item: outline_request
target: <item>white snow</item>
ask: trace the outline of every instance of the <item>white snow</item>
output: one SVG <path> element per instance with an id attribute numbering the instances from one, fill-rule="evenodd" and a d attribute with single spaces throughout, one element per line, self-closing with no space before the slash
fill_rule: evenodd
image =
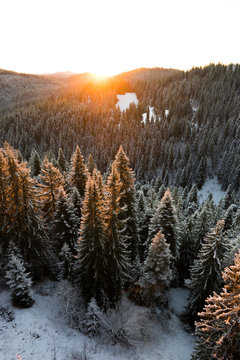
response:
<path id="1" fill-rule="evenodd" d="M 221 199 L 226 196 L 226 192 L 221 189 L 221 186 L 218 181 L 216 177 L 212 179 L 207 179 L 203 187 L 199 192 L 198 190 L 198 195 L 201 203 L 206 200 L 209 194 L 212 193 L 215 204 L 218 204 Z"/>
<path id="2" fill-rule="evenodd" d="M 166 109 L 165 112 L 165 113 L 166 118 L 169 114 L 169 109 Z"/>
<path id="3" fill-rule="evenodd" d="M 123 111 L 127 109 L 131 103 L 136 103 L 134 104 L 138 105 L 138 101 L 137 97 L 135 93 L 126 93 L 123 95 L 117 95 L 118 101 L 116 105 L 116 109 L 119 105 L 120 110 Z"/>
<path id="4" fill-rule="evenodd" d="M 184 309 L 187 304 L 189 295 L 190 295 L 190 290 L 185 288 L 171 288 L 169 291 L 169 305 L 170 309 L 174 311 L 177 315 L 181 315 L 184 311 Z"/>
<path id="5" fill-rule="evenodd" d="M 153 117 L 154 122 L 156 120 L 156 116 L 154 112 L 154 107 L 150 106 L 149 107 L 149 118 L 150 122 Z M 143 113 L 142 116 L 142 122 L 145 123 L 146 123 L 147 115 L 147 113 Z"/>
<path id="6" fill-rule="evenodd" d="M 66 360 L 79 359 L 83 349 L 85 347 L 91 360 L 131 360 L 189 360 L 194 346 L 194 340 L 193 336 L 185 331 L 178 315 L 182 310 L 186 303 L 187 293 L 187 289 L 172 289 L 169 291 L 170 301 L 170 311 L 166 311 L 165 315 L 159 319 L 156 336 L 152 340 L 139 345 L 135 348 L 129 348 L 118 345 L 109 345 L 102 343 L 100 338 L 90 339 L 79 332 L 68 327 L 59 314 L 60 307 L 60 303 L 56 290 L 58 282 L 47 281 L 34 287 L 35 299 L 34 305 L 28 309 L 20 309 L 14 308 L 15 318 L 12 322 L 7 322 L 0 318 L 0 360 L 18 360 L 17 356 L 20 355 L 22 360 Z M 0 302 L 1 306 L 6 306 L 10 305 L 10 292 L 7 288 L 0 293 Z M 78 356 L 72 358 L 72 354 L 78 354 Z"/>

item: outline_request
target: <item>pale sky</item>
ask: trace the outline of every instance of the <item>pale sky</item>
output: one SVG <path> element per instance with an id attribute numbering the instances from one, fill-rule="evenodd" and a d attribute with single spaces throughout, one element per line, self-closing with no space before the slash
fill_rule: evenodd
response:
<path id="1" fill-rule="evenodd" d="M 143 67 L 161 67 L 187 69 L 193 66 L 205 65 L 211 62 L 218 63 L 240 63 L 240 0 L 91 0 L 0 0 L 0 68 L 29 73 L 47 73 L 59 71 L 92 72 L 102 75 L 111 75 L 136 68 Z"/>

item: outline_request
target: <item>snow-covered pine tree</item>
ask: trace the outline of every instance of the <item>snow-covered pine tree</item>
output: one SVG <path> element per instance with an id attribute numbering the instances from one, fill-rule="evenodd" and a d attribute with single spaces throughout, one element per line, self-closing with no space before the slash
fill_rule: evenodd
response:
<path id="1" fill-rule="evenodd" d="M 170 268 L 171 258 L 172 256 L 169 247 L 169 245 L 166 241 L 165 237 L 160 230 L 153 239 L 149 249 L 147 257 L 144 264 L 144 273 L 143 277 L 141 281 L 141 287 L 143 287 L 143 296 L 145 304 L 150 305 L 154 302 L 161 303 L 165 301 L 165 293 L 170 284 L 172 276 L 172 272 Z"/>
<path id="2" fill-rule="evenodd" d="M 201 189 L 204 184 L 206 180 L 207 174 L 207 163 L 206 158 L 205 156 L 201 158 L 199 165 L 197 169 L 196 182 L 196 184 L 199 190 Z"/>
<path id="3" fill-rule="evenodd" d="M 45 156 L 42 166 L 41 175 L 40 173 L 41 185 L 42 192 L 41 194 L 42 208 L 45 215 L 48 219 L 52 217 L 54 212 L 56 211 L 56 196 L 59 190 L 59 187 L 64 185 L 64 180 L 62 175 L 59 170 L 51 164 Z"/>
<path id="4" fill-rule="evenodd" d="M 105 208 L 105 214 L 106 236 L 105 249 L 107 264 L 108 274 L 107 291 L 107 295 L 111 303 L 115 303 L 120 298 L 125 283 L 129 276 L 130 264 L 129 254 L 127 253 L 126 246 L 125 226 L 125 221 L 119 219 L 119 214 L 122 210 L 119 206 L 119 197 L 117 187 L 118 180 L 116 171 L 113 168 L 111 173 L 108 178 L 106 189 Z"/>
<path id="5" fill-rule="evenodd" d="M 151 220 L 149 228 L 149 234 L 147 242 L 148 246 L 151 244 L 153 237 L 157 234 L 159 230 L 161 230 L 170 246 L 170 250 L 173 256 L 176 257 L 177 247 L 177 235 L 176 226 L 177 228 L 176 210 L 174 206 L 172 197 L 169 188 L 165 193 L 156 210 L 156 211 Z"/>
<path id="6" fill-rule="evenodd" d="M 67 279 L 71 281 L 73 280 L 73 275 L 74 263 L 75 259 L 73 253 L 68 245 L 68 244 L 65 243 L 62 248 L 59 254 L 60 261 L 59 265 L 60 273 L 60 279 Z"/>
<path id="7" fill-rule="evenodd" d="M 139 253 L 140 261 L 142 261 L 143 262 L 145 257 L 146 251 L 145 244 L 146 246 L 146 239 L 148 236 L 148 230 L 150 219 L 152 214 L 151 213 L 149 217 L 147 211 L 147 206 L 145 198 L 143 192 L 141 191 L 138 197 L 137 202 L 137 208 L 136 206 L 137 212 L 137 217 L 139 232 Z"/>
<path id="8" fill-rule="evenodd" d="M 78 248 L 78 259 L 77 257 L 74 273 L 75 282 L 81 287 L 83 296 L 87 304 L 93 296 L 95 298 L 99 306 L 102 306 L 103 300 L 105 297 L 108 278 L 108 273 L 106 264 L 105 243 L 106 238 L 102 204 L 100 200 L 101 198 L 98 185 L 90 176 L 87 183 L 82 212 L 82 218 L 79 243 Z"/>
<path id="9" fill-rule="evenodd" d="M 87 168 L 90 175 L 92 176 L 95 169 L 97 168 L 93 157 L 91 154 L 88 156 L 87 163 Z"/>
<path id="10" fill-rule="evenodd" d="M 189 278 L 190 276 L 190 267 L 193 263 L 195 256 L 195 251 L 196 247 L 193 229 L 193 221 L 191 217 L 190 216 L 186 222 L 184 222 L 181 233 L 181 236 L 179 240 L 179 253 L 177 263 L 178 278 L 180 283 L 180 285 L 184 285 L 184 280 Z"/>
<path id="11" fill-rule="evenodd" d="M 6 230 L 4 226 L 5 221 L 7 217 L 8 201 L 8 199 L 7 194 L 9 189 L 8 186 L 7 177 L 8 179 L 8 174 L 7 163 L 3 153 L 0 148 L 0 245 L 2 248 L 2 250 L 7 247 L 7 244 L 5 240 L 5 234 Z"/>
<path id="12" fill-rule="evenodd" d="M 20 255 L 18 256 L 15 251 L 11 253 L 10 258 L 8 264 L 6 275 L 7 279 L 7 283 L 12 290 L 12 301 L 14 305 L 24 307 L 30 307 L 33 305 L 34 301 L 31 289 L 32 283 L 30 276 L 30 274 L 26 272 L 26 269 L 23 260 Z"/>
<path id="13" fill-rule="evenodd" d="M 41 170 L 41 160 L 39 155 L 37 151 L 35 150 L 33 150 L 31 154 L 31 156 L 29 160 L 29 165 L 31 169 L 31 176 L 34 177 L 38 176 L 40 174 Z"/>
<path id="14" fill-rule="evenodd" d="M 30 170 L 27 168 L 26 163 L 19 162 L 14 151 L 9 145 L 5 145 L 4 150 L 8 170 L 7 185 L 8 189 L 7 193 L 8 203 L 8 207 L 5 215 L 3 232 L 5 237 L 8 242 L 12 240 L 19 248 L 23 257 L 25 262 L 31 267 L 27 270 L 30 270 L 33 277 L 37 278 L 41 277 L 46 270 L 47 264 L 47 234 L 44 228 L 44 224 L 41 216 L 40 205 L 38 198 L 38 190 L 36 181 L 30 178 Z"/>
<path id="15" fill-rule="evenodd" d="M 197 342 L 195 351 L 193 353 L 192 360 L 207 360 L 212 359 L 237 360 L 239 359 L 240 349 L 240 325 L 239 321 L 240 307 L 240 250 L 239 253 L 235 255 L 234 265 L 226 268 L 225 269 L 222 275 L 225 283 L 223 290 L 219 295 L 215 293 L 207 298 L 203 312 L 199 313 L 200 321 L 196 323 L 196 334 L 199 339 Z"/>
<path id="16" fill-rule="evenodd" d="M 118 152 L 112 165 L 112 168 L 116 173 L 118 180 L 117 184 L 117 188 L 119 199 L 119 207 L 121 210 L 118 216 L 120 220 L 125 221 L 125 230 L 123 235 L 127 237 L 127 249 L 130 254 L 131 261 L 138 261 L 139 253 L 139 244 L 138 231 L 136 211 L 136 198 L 135 200 L 134 173 L 130 167 L 130 163 L 128 158 L 124 152 L 121 145 Z"/>
<path id="17" fill-rule="evenodd" d="M 193 216 L 194 228 L 193 232 L 194 232 L 195 242 L 196 246 L 195 253 L 196 255 L 201 247 L 204 237 L 213 225 L 214 215 L 210 210 L 207 204 L 207 202 L 205 202 L 202 207 L 197 210 L 197 212 L 195 212 Z"/>
<path id="18" fill-rule="evenodd" d="M 77 218 L 78 216 L 79 222 L 79 226 L 80 224 L 81 215 L 82 209 L 82 201 L 79 193 L 76 187 L 73 187 L 72 191 L 70 195 L 70 200 L 73 205 Z"/>
<path id="19" fill-rule="evenodd" d="M 205 237 L 197 258 L 194 263 L 191 269 L 191 294 L 189 306 L 189 313 L 191 316 L 192 321 L 196 319 L 198 312 L 202 310 L 206 299 L 210 295 L 215 291 L 220 291 L 222 284 L 221 272 L 223 271 L 225 257 L 230 248 L 229 242 L 224 233 L 224 220 L 219 220 L 215 228 L 212 229 Z"/>
<path id="20" fill-rule="evenodd" d="M 99 335 L 100 331 L 100 318 L 99 320 L 100 309 L 98 306 L 96 301 L 95 298 L 92 298 L 88 304 L 87 311 L 84 321 L 83 328 L 84 326 L 84 332 L 91 338 Z"/>
<path id="21" fill-rule="evenodd" d="M 56 254 L 59 255 L 59 253 L 65 243 L 68 245 L 72 253 L 76 255 L 76 248 L 79 228 L 78 227 L 79 223 L 79 219 L 76 215 L 75 210 L 71 201 L 67 197 L 63 187 L 60 186 L 57 194 L 56 195 L 56 204 L 51 223 L 51 228 L 53 243 L 53 248 Z"/>
<path id="22" fill-rule="evenodd" d="M 84 196 L 85 189 L 88 176 L 88 172 L 84 162 L 84 158 L 83 157 L 80 149 L 78 145 L 77 145 L 76 149 L 72 156 L 71 161 L 71 167 L 70 172 L 68 178 L 69 182 L 71 185 L 76 187 L 81 197 L 83 198 Z"/>
<path id="23" fill-rule="evenodd" d="M 58 167 L 60 170 L 63 175 L 66 171 L 67 171 L 68 167 L 67 161 L 66 160 L 62 149 L 60 148 L 59 147 L 58 156 L 57 162 L 58 166 Z"/>

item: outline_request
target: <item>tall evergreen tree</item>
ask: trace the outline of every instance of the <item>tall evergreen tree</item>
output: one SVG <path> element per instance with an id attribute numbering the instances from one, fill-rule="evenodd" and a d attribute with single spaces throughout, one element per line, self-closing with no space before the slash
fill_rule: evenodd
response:
<path id="1" fill-rule="evenodd" d="M 229 242 L 226 238 L 224 231 L 224 220 L 219 220 L 215 228 L 212 229 L 205 237 L 197 258 L 194 262 L 194 264 L 191 269 L 191 294 L 189 310 L 193 320 L 196 319 L 198 312 L 202 310 L 206 299 L 210 295 L 215 291 L 219 291 L 222 285 L 221 272 L 223 270 L 225 257 L 230 248 Z"/>
<path id="2" fill-rule="evenodd" d="M 23 260 L 20 256 L 12 252 L 9 259 L 8 268 L 6 275 L 7 279 L 7 283 L 12 290 L 12 294 L 11 295 L 13 304 L 17 306 L 24 307 L 31 307 L 34 302 L 31 289 L 32 283 L 30 276 L 26 271 Z"/>
<path id="3" fill-rule="evenodd" d="M 174 206 L 172 197 L 169 189 L 165 192 L 164 196 L 160 202 L 158 207 L 154 215 L 151 220 L 149 228 L 148 244 L 150 244 L 154 236 L 161 230 L 165 237 L 167 242 L 170 246 L 170 250 L 174 257 L 176 256 L 177 248 L 177 235 L 176 231 L 177 223 L 176 214 L 176 210 Z"/>
<path id="4" fill-rule="evenodd" d="M 197 345 L 192 358 L 194 360 L 224 359 L 229 360 L 238 360 L 240 352 L 240 325 L 239 321 L 240 305 L 240 300 L 239 296 L 240 292 L 240 283 L 239 279 L 240 269 L 240 251 L 235 257 L 234 265 L 225 269 L 222 276 L 225 283 L 223 290 L 219 295 L 215 293 L 207 298 L 203 312 L 199 313 L 200 321 L 196 323 L 196 334 L 198 337 Z"/>
<path id="5" fill-rule="evenodd" d="M 62 149 L 60 148 L 59 147 L 58 157 L 57 161 L 59 169 L 60 169 L 61 173 L 65 173 L 67 171 L 68 165 L 66 160 Z"/>
<path id="6" fill-rule="evenodd" d="M 99 305 L 103 306 L 104 299 L 106 296 L 106 292 L 108 277 L 106 263 L 105 244 L 106 238 L 102 204 L 100 200 L 100 194 L 98 186 L 94 180 L 89 177 L 86 188 L 86 191 L 83 205 L 78 254 L 78 259 L 76 260 L 75 275 L 75 280 L 81 287 L 83 296 L 86 302 L 89 302 L 92 297 L 94 297 Z"/>
<path id="7" fill-rule="evenodd" d="M 52 237 L 54 240 L 53 246 L 57 256 L 65 243 L 69 246 L 72 253 L 76 255 L 76 247 L 78 235 L 78 219 L 76 215 L 75 210 L 72 204 L 67 197 L 63 187 L 60 187 L 57 195 L 56 196 L 56 209 L 53 214 L 52 223 Z"/>
<path id="8" fill-rule="evenodd" d="M 83 198 L 84 196 L 85 189 L 88 176 L 88 174 L 81 151 L 78 145 L 77 145 L 76 149 L 72 156 L 71 161 L 71 167 L 69 175 L 69 181 L 71 185 L 76 187 L 81 197 Z"/>
<path id="9" fill-rule="evenodd" d="M 170 264 L 172 256 L 168 244 L 163 234 L 160 230 L 153 239 L 149 249 L 147 257 L 144 264 L 144 273 L 143 278 L 141 282 L 141 286 L 143 286 L 144 299 L 146 304 L 150 305 L 154 302 L 160 303 L 165 301 L 166 296 L 165 293 L 170 284 L 172 276 L 172 272 L 170 269 Z"/>
<path id="10" fill-rule="evenodd" d="M 40 175 L 42 192 L 41 197 L 43 205 L 43 211 L 46 217 L 52 217 L 54 212 L 56 211 L 56 197 L 60 187 L 64 185 L 64 180 L 62 175 L 59 170 L 50 163 L 47 158 L 44 158 L 41 174 Z"/>
<path id="11" fill-rule="evenodd" d="M 37 151 L 35 150 L 33 150 L 31 156 L 29 160 L 29 164 L 31 169 L 31 176 L 35 177 L 39 175 L 41 171 L 41 160 L 39 155 Z"/>
<path id="12" fill-rule="evenodd" d="M 134 181 L 135 181 L 133 172 L 130 167 L 130 163 L 128 158 L 124 152 L 121 145 L 113 163 L 112 168 L 116 174 L 118 180 L 117 183 L 117 188 L 119 199 L 119 206 L 120 208 L 119 219 L 125 222 L 126 227 L 123 235 L 127 237 L 127 249 L 130 254 L 131 261 L 134 261 L 138 259 L 139 253 L 139 247 L 138 230 L 136 212 L 136 205 L 135 192 Z"/>
<path id="13" fill-rule="evenodd" d="M 119 299 L 125 283 L 128 278 L 128 273 L 130 268 L 129 257 L 126 250 L 126 236 L 124 236 L 126 224 L 118 217 L 121 210 L 119 206 L 119 197 L 117 189 L 118 177 L 113 167 L 112 173 L 109 175 L 106 189 L 105 212 L 106 238 L 106 244 L 105 249 L 107 261 L 107 267 L 109 272 L 107 292 L 107 295 L 111 302 L 114 302 Z"/>

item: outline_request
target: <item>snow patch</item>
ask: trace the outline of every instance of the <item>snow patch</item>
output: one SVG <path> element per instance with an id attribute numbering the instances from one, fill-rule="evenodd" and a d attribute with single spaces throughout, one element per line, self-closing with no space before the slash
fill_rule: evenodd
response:
<path id="1" fill-rule="evenodd" d="M 66 325 L 60 314 L 60 303 L 58 293 L 56 290 L 60 283 L 47 281 L 34 287 L 34 293 L 35 303 L 30 309 L 22 309 L 14 308 L 15 318 L 12 322 L 7 322 L 0 318 L 0 359 L 13 360 L 17 360 L 17 355 L 21 355 L 22 360 L 50 360 L 54 359 L 61 360 L 70 360 L 72 355 L 76 354 L 76 360 L 85 347 L 90 360 L 128 360 L 132 359 L 145 360 L 190 360 L 192 351 L 194 346 L 194 337 L 185 331 L 177 314 L 181 312 L 186 303 L 187 293 L 187 289 L 172 289 L 169 291 L 170 297 L 170 311 L 165 311 L 159 315 L 158 329 L 156 338 L 140 344 L 135 348 L 129 348 L 118 345 L 109 345 L 102 343 L 100 338 L 91 339 L 77 331 L 72 329 Z M 0 295 L 0 301 L 1 305 L 6 307 L 10 305 L 10 291 L 2 288 Z M 149 322 L 153 321 L 149 318 Z"/>
<path id="2" fill-rule="evenodd" d="M 150 106 L 148 107 L 149 111 L 149 120 L 150 122 L 152 118 L 155 122 L 156 119 L 156 116 L 154 111 L 154 107 Z M 142 122 L 146 124 L 147 117 L 147 113 L 143 113 L 142 116 Z"/>
<path id="3" fill-rule="evenodd" d="M 209 195 L 211 193 L 212 193 L 215 204 L 218 204 L 221 199 L 225 197 L 226 193 L 226 192 L 221 189 L 221 186 L 216 177 L 212 179 L 207 179 L 202 189 L 199 191 L 198 192 L 199 199 L 201 203 L 205 201 Z"/>
<path id="4" fill-rule="evenodd" d="M 185 288 L 171 288 L 169 291 L 169 306 L 177 315 L 181 315 L 184 311 L 184 309 L 186 306 L 188 302 L 188 298 L 190 294 L 190 290 Z"/>
<path id="5" fill-rule="evenodd" d="M 118 106 L 122 112 L 123 111 L 127 109 L 131 103 L 138 105 L 138 101 L 137 97 L 135 93 L 126 93 L 123 95 L 117 95 L 118 101 L 116 105 L 116 109 Z"/>

